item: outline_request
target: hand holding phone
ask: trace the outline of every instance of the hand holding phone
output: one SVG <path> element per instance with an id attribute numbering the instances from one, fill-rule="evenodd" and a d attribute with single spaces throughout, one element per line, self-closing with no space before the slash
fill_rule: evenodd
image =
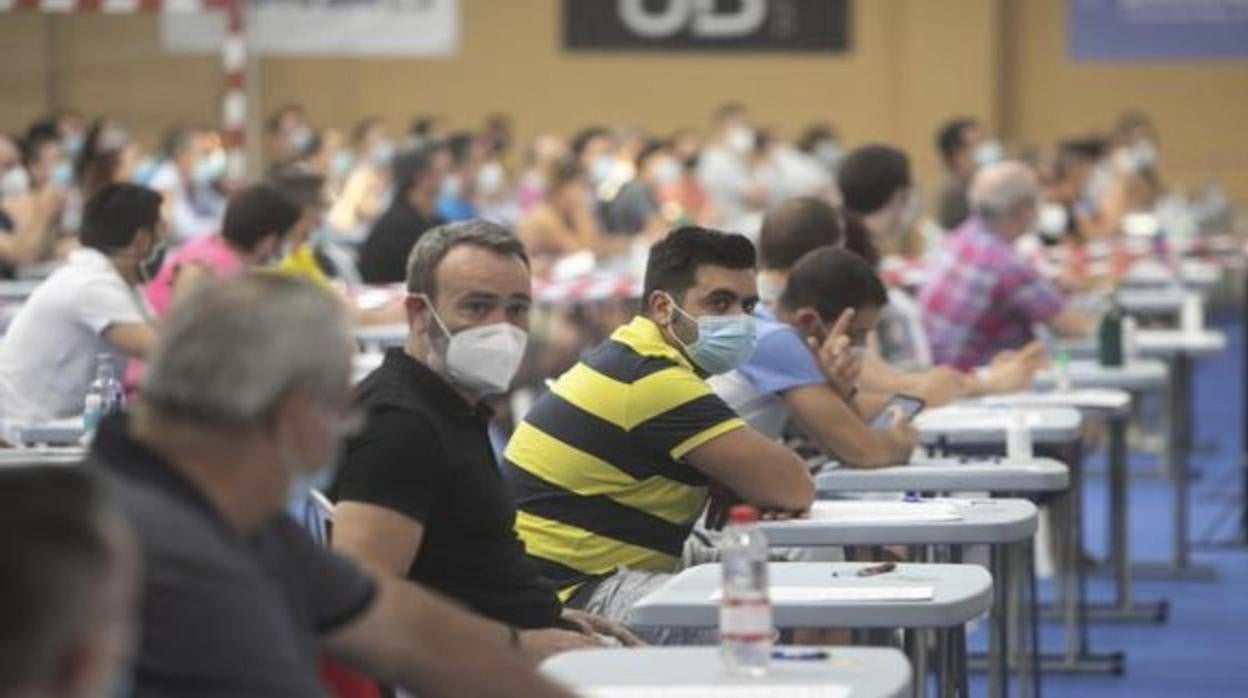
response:
<path id="1" fill-rule="evenodd" d="M 925 401 L 920 398 L 910 395 L 898 394 L 889 399 L 882 410 L 871 422 L 871 427 L 876 430 L 887 429 L 895 424 L 898 412 L 905 420 L 911 420 L 925 408 Z"/>

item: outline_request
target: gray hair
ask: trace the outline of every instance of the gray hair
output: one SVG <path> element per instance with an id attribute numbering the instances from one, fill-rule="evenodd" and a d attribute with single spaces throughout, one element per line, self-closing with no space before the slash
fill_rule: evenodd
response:
<path id="1" fill-rule="evenodd" d="M 974 212 L 981 217 L 991 219 L 1004 215 L 1020 204 L 1037 199 L 1039 195 L 1039 188 L 1036 176 L 1025 164 L 1015 161 L 1005 161 L 986 167 L 978 172 L 972 183 L 969 194 L 970 203 Z"/>
<path id="2" fill-rule="evenodd" d="M 140 390 L 143 400 L 161 412 L 218 426 L 246 428 L 267 417 L 291 388 L 304 387 L 328 402 L 335 401 L 349 385 L 351 361 L 354 351 L 348 318 L 340 301 L 308 282 L 263 271 L 228 281 L 209 281 L 199 285 L 177 302 L 167 317 Z"/>
<path id="3" fill-rule="evenodd" d="M 438 226 L 423 233 L 409 255 L 407 266 L 407 288 L 409 293 L 427 295 L 430 299 L 436 296 L 435 276 L 438 265 L 453 248 L 463 245 L 471 245 L 490 250 L 502 256 L 516 256 L 528 267 L 529 260 L 522 242 L 506 228 L 488 221 L 479 219 Z"/>

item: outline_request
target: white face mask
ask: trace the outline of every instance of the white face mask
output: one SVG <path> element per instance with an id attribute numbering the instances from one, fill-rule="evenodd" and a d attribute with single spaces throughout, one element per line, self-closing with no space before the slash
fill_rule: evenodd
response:
<path id="1" fill-rule="evenodd" d="M 656 183 L 661 187 L 666 187 L 671 185 L 680 179 L 681 173 L 681 166 L 672 158 L 666 158 L 655 165 L 653 173 Z"/>
<path id="2" fill-rule="evenodd" d="M 755 134 L 753 130 L 747 126 L 735 126 L 728 132 L 726 140 L 727 145 L 733 150 L 742 155 L 748 154 L 755 147 Z"/>
<path id="3" fill-rule="evenodd" d="M 505 173 L 500 163 L 496 161 L 486 162 L 478 171 L 476 179 L 476 190 L 478 194 L 489 196 L 500 192 L 505 184 Z"/>
<path id="4" fill-rule="evenodd" d="M 977 168 L 983 168 L 1001 161 L 1004 157 L 1004 148 L 998 141 L 992 140 L 988 140 L 982 142 L 976 146 L 973 152 L 973 158 Z"/>
<path id="5" fill-rule="evenodd" d="M 1062 204 L 1049 202 L 1043 205 L 1039 212 L 1039 234 L 1047 240 L 1059 240 L 1065 234 L 1068 223 L 1068 216 L 1066 208 Z"/>
<path id="6" fill-rule="evenodd" d="M 29 178 L 25 168 L 19 164 L 15 164 L 6 171 L 0 179 L 0 197 L 7 197 L 20 196 L 26 194 L 29 190 Z"/>
<path id="7" fill-rule="evenodd" d="M 526 332 L 508 323 L 498 323 L 465 329 L 451 334 L 433 307 L 432 302 L 427 296 L 422 296 L 429 305 L 429 311 L 448 341 L 443 361 L 447 377 L 461 387 L 480 396 L 500 394 L 508 390 L 524 358 L 528 336 Z"/>

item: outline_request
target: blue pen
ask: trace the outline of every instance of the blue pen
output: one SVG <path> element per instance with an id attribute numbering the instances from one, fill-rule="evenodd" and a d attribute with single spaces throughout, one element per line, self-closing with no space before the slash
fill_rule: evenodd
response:
<path id="1" fill-rule="evenodd" d="M 922 501 L 922 499 L 918 492 L 914 491 L 906 491 L 904 494 L 904 502 L 918 502 Z"/>
<path id="2" fill-rule="evenodd" d="M 787 650 L 778 648 L 772 651 L 772 658 L 776 660 L 787 661 L 818 661 L 828 659 L 830 655 L 825 650 Z"/>

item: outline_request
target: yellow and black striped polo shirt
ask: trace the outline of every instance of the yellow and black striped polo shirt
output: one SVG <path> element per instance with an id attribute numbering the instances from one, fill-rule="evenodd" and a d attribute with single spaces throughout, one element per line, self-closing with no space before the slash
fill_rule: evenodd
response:
<path id="1" fill-rule="evenodd" d="M 539 398 L 513 435 L 505 453 L 507 476 L 514 488 L 518 510 L 515 527 L 529 554 L 565 600 L 582 582 L 622 567 L 655 571 L 674 571 L 690 529 L 706 505 L 708 478 L 681 460 L 690 450 L 745 424 L 694 371 L 682 354 L 666 343 L 656 323 L 640 316 L 624 326 L 557 381 L 548 393 Z"/>

